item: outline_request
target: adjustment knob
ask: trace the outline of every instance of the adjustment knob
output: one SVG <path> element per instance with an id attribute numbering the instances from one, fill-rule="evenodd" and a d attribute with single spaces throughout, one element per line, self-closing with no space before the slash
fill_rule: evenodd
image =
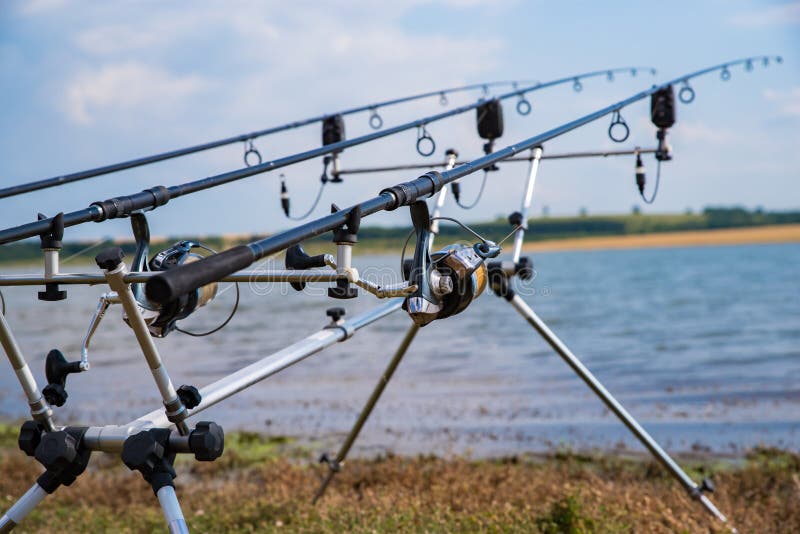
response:
<path id="1" fill-rule="evenodd" d="M 191 385 L 181 385 L 177 390 L 177 394 L 184 406 L 188 409 L 192 409 L 198 406 L 201 402 L 202 398 L 197 388 Z"/>
<path id="2" fill-rule="evenodd" d="M 74 461 L 77 456 L 77 441 L 73 436 L 62 430 L 63 431 L 49 432 L 41 436 L 41 440 L 35 451 L 35 458 L 44 466 L 49 470 L 56 471 L 62 470 L 66 468 Z"/>
<path id="3" fill-rule="evenodd" d="M 26 421 L 21 428 L 18 440 L 18 446 L 27 456 L 34 456 L 36 450 L 41 440 L 43 428 L 35 421 Z"/>
<path id="4" fill-rule="evenodd" d="M 337 322 L 346 314 L 346 310 L 342 307 L 333 307 L 326 310 L 326 315 L 332 319 L 332 321 Z"/>
<path id="5" fill-rule="evenodd" d="M 59 407 L 64 405 L 68 397 L 68 395 L 64 387 L 59 384 L 49 384 L 43 388 L 42 393 L 46 401 L 50 404 Z"/>
<path id="6" fill-rule="evenodd" d="M 212 461 L 220 457 L 224 450 L 224 433 L 221 426 L 213 422 L 199 422 L 189 436 L 189 447 L 198 461 Z"/>
<path id="7" fill-rule="evenodd" d="M 146 472 L 151 473 L 155 471 L 161 462 L 165 454 L 165 450 L 161 443 L 159 443 L 151 433 L 147 431 L 143 431 L 127 438 L 124 443 L 121 457 L 123 462 L 130 470 L 140 470 L 143 474 Z"/>
<path id="8" fill-rule="evenodd" d="M 107 271 L 111 271 L 117 268 L 122 262 L 124 257 L 124 253 L 122 249 L 118 247 L 113 247 L 101 251 L 95 258 L 98 267 Z"/>

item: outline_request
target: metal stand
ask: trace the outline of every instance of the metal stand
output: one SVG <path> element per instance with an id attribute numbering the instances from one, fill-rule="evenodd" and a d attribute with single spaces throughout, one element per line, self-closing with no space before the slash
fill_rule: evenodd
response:
<path id="1" fill-rule="evenodd" d="M 710 489 L 710 485 L 705 480 L 703 485 L 696 484 L 633 417 L 611 394 L 569 349 L 547 326 L 519 295 L 514 294 L 509 288 L 502 295 L 514 308 L 529 323 L 605 404 L 625 425 L 634 435 L 667 469 L 684 487 L 692 498 L 699 501 L 704 507 L 709 512 L 722 522 L 726 523 L 727 519 L 702 492 Z"/>
<path id="2" fill-rule="evenodd" d="M 173 486 L 163 486 L 156 494 L 160 504 L 167 523 L 170 534 L 189 534 L 189 530 L 185 520 Z"/>
<path id="3" fill-rule="evenodd" d="M 316 503 L 324 494 L 335 475 L 339 472 L 346 457 L 389 382 L 420 328 L 417 324 L 413 323 L 407 332 L 404 338 L 361 411 L 354 425 L 349 432 L 344 442 L 334 458 L 330 458 L 324 453 L 319 462 L 328 464 L 328 472 L 312 498 L 312 504 Z M 448 188 L 445 184 L 440 191 L 435 201 L 430 230 L 433 235 L 438 232 L 439 222 L 438 218 L 445 203 Z M 455 150 L 449 149 L 446 154 L 447 158 L 445 165 L 448 170 L 454 168 L 458 155 Z M 429 248 L 433 246 L 433 238 L 430 239 Z"/>
<path id="4" fill-rule="evenodd" d="M 55 428 L 52 417 L 52 410 L 44 398 L 16 341 L 2 313 L 0 313 L 0 342 L 27 398 L 33 419 L 42 424 L 47 431 L 53 431 Z"/>
<path id="5" fill-rule="evenodd" d="M 336 473 L 340 471 L 343 463 L 348 453 L 383 392 L 420 328 L 417 324 L 412 323 L 396 352 L 362 410 L 335 457 L 331 459 L 324 454 L 319 461 L 327 463 L 329 469 L 327 474 L 311 500 L 313 505 L 323 496 Z"/>
<path id="6" fill-rule="evenodd" d="M 122 258 L 121 249 L 110 249 L 98 255 L 98 264 L 104 271 L 109 287 L 117 294 L 126 314 L 128 322 L 133 330 L 150 369 L 159 391 L 169 420 L 174 423 L 181 434 L 186 435 L 189 430 L 187 425 L 184 421 L 187 415 L 187 409 L 177 392 L 168 374 L 145 321 L 129 285 L 124 280 L 127 270 Z"/>
<path id="7" fill-rule="evenodd" d="M 532 149 L 532 156 L 530 162 L 528 177 L 526 183 L 521 209 L 519 213 L 519 227 L 514 236 L 513 255 L 513 264 L 519 263 L 524 238 L 524 234 L 527 228 L 528 212 L 532 202 L 532 197 L 540 160 L 542 157 L 543 147 L 536 147 Z"/>
<path id="8" fill-rule="evenodd" d="M 37 482 L 0 518 L 0 534 L 5 534 L 11 531 L 36 507 L 48 494 Z"/>

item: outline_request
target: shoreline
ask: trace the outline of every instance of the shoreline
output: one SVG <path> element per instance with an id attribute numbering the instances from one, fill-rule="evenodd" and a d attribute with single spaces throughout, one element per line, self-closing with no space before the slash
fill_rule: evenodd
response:
<path id="1" fill-rule="evenodd" d="M 708 230 L 701 230 L 608 236 L 591 236 L 527 242 L 523 246 L 523 252 L 545 252 L 591 250 L 608 250 L 718 246 L 762 244 L 800 243 L 800 224 L 787 224 Z"/>
<path id="2" fill-rule="evenodd" d="M 559 252 L 693 247 L 733 246 L 740 245 L 800 243 L 800 224 L 780 224 L 706 230 L 690 230 L 671 232 L 654 232 L 638 234 L 612 235 L 601 235 L 525 241 L 523 245 L 523 252 Z M 392 242 L 373 245 L 366 241 L 356 246 L 353 255 L 388 254 L 397 252 L 401 245 Z M 0 269 L 36 266 L 40 265 L 40 259 L 8 259 L 0 261 Z M 330 252 L 330 248 L 319 243 L 311 242 L 303 245 L 309 254 L 316 254 Z M 90 257 L 73 259 L 74 264 L 87 263 L 93 264 Z M 535 232 L 535 224 L 530 227 L 530 231 Z M 107 245 L 113 246 L 116 242 Z M 63 272 L 69 272 L 68 268 Z"/>

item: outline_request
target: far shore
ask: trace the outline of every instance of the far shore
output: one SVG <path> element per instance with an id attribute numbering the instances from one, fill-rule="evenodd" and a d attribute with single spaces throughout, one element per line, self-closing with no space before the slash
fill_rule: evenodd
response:
<path id="1" fill-rule="evenodd" d="M 788 224 L 738 228 L 656 233 L 610 236 L 592 236 L 529 242 L 524 243 L 524 250 L 530 252 L 619 249 L 656 248 L 690 247 L 780 243 L 791 243 L 800 242 L 800 224 Z"/>

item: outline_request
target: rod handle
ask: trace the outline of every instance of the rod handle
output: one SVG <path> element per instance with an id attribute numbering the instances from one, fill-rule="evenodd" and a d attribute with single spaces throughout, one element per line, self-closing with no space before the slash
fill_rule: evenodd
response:
<path id="1" fill-rule="evenodd" d="M 158 274 L 148 279 L 145 285 L 145 294 L 150 301 L 163 305 L 168 303 L 187 293 L 232 274 L 247 267 L 255 261 L 256 257 L 252 250 L 247 245 L 241 245 L 195 262 L 188 263 Z"/>

